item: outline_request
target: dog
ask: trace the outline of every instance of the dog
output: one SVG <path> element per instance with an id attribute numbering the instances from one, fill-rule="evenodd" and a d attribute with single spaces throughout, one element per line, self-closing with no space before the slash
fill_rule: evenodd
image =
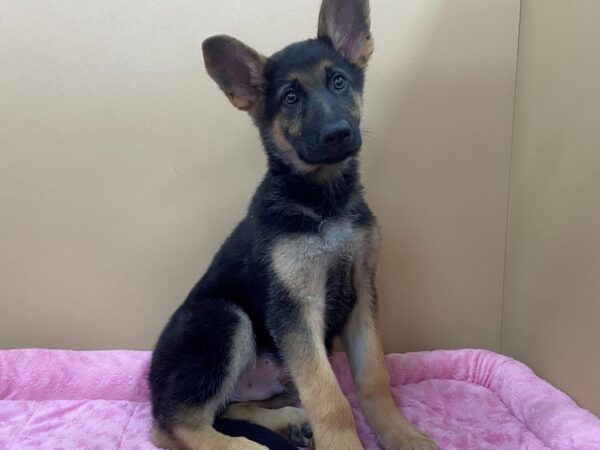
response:
<path id="1" fill-rule="evenodd" d="M 268 58 L 230 36 L 208 37 L 202 45 L 206 70 L 236 108 L 248 112 L 260 133 L 268 163 L 268 169 L 252 199 L 247 213 L 217 253 L 207 271 L 167 323 L 154 350 L 149 374 L 153 411 L 152 442 L 159 447 L 172 449 L 253 450 L 269 448 L 249 438 L 224 432 L 221 420 L 232 420 L 270 429 L 295 445 L 327 450 L 362 450 L 349 404 L 341 390 L 328 360 L 335 337 L 340 337 L 347 353 L 357 389 L 358 401 L 383 450 L 430 450 L 438 448 L 431 438 L 415 429 L 400 413 L 392 400 L 381 343 L 376 331 L 377 295 L 374 281 L 381 235 L 375 218 L 365 201 L 359 175 L 358 154 L 362 144 L 360 127 L 365 69 L 373 51 L 368 0 L 323 0 L 319 14 L 317 38 L 291 44 Z M 295 408 L 299 396 L 304 409 Z"/>

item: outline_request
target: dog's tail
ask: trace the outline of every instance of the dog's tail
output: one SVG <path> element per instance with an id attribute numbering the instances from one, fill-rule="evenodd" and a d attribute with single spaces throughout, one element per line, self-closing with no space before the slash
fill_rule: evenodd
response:
<path id="1" fill-rule="evenodd" d="M 244 437 L 267 447 L 271 450 L 298 450 L 293 445 L 278 434 L 264 427 L 241 420 L 226 419 L 220 418 L 215 420 L 213 425 L 216 430 L 226 435 L 233 437 Z"/>

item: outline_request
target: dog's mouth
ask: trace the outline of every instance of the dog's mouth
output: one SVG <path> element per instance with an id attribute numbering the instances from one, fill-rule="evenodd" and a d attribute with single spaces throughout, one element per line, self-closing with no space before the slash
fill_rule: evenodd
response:
<path id="1" fill-rule="evenodd" d="M 360 138 L 356 144 L 350 145 L 334 150 L 317 147 L 312 149 L 308 148 L 302 148 L 297 151 L 297 153 L 300 159 L 307 164 L 315 166 L 330 165 L 338 164 L 357 155 L 360 149 Z"/>

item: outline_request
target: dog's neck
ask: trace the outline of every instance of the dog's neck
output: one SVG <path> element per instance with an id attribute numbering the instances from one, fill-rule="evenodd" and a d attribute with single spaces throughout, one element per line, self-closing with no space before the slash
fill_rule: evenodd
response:
<path id="1" fill-rule="evenodd" d="M 309 211 L 325 220 L 347 215 L 352 205 L 362 193 L 362 187 L 360 183 L 359 164 L 355 156 L 334 167 L 324 166 L 311 173 L 298 173 L 282 162 L 270 160 L 264 185 L 268 193 L 264 201 L 271 202 L 276 206 L 296 205 Z"/>

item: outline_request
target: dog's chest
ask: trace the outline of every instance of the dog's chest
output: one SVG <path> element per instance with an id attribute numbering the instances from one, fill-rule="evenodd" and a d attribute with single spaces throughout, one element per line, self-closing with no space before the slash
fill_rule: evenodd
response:
<path id="1" fill-rule="evenodd" d="M 271 263 L 276 278 L 273 282 L 282 284 L 291 300 L 322 311 L 325 345 L 329 347 L 334 336 L 338 333 L 351 309 L 355 298 L 353 283 L 356 267 L 370 250 L 370 245 L 373 229 L 356 226 L 351 220 L 337 220 L 324 223 L 319 233 L 299 234 L 282 238 L 274 245 L 271 256 Z M 265 399 L 286 391 L 289 376 L 286 367 L 267 354 L 259 354 L 256 363 L 247 370 L 239 379 L 234 394 L 235 401 L 244 401 Z"/>
<path id="2" fill-rule="evenodd" d="M 332 280 L 351 280 L 350 272 L 354 261 L 362 248 L 365 237 L 365 229 L 357 226 L 349 219 L 340 219 L 326 222 L 322 225 L 318 233 L 304 233 L 282 238 L 275 244 L 272 254 L 272 265 L 278 282 L 282 284 L 294 299 L 301 302 L 323 302 L 327 299 L 328 283 Z"/>

